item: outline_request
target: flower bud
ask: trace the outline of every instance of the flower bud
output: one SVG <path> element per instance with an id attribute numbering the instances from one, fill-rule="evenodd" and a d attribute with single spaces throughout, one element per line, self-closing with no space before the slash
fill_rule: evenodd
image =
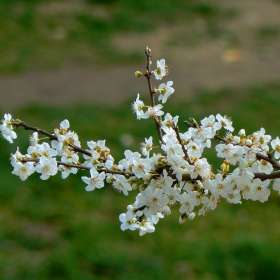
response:
<path id="1" fill-rule="evenodd" d="M 236 136 L 234 136 L 234 142 L 236 143 L 240 143 L 240 137 Z"/>
<path id="2" fill-rule="evenodd" d="M 163 215 L 167 215 L 171 214 L 171 211 L 169 207 L 168 206 L 164 206 L 163 208 L 162 206 L 161 212 Z"/>
<path id="3" fill-rule="evenodd" d="M 185 222 L 188 217 L 185 212 L 184 214 L 182 214 L 179 218 L 179 223 L 182 224 Z"/>
<path id="4" fill-rule="evenodd" d="M 252 140 L 250 139 L 246 139 L 245 143 L 247 147 L 248 146 L 251 146 L 252 144 Z"/>
<path id="5" fill-rule="evenodd" d="M 138 78 L 144 75 L 143 72 L 137 71 L 135 73 L 135 77 Z"/>
<path id="6" fill-rule="evenodd" d="M 195 218 L 196 214 L 193 212 L 191 212 L 188 216 L 189 219 L 192 220 Z"/>
<path id="7" fill-rule="evenodd" d="M 110 184 L 113 183 L 114 179 L 115 180 L 113 175 L 111 173 L 110 175 L 106 177 L 106 182 Z"/>
<path id="8" fill-rule="evenodd" d="M 242 129 L 238 132 L 238 135 L 241 137 L 245 137 L 246 135 L 245 131 L 246 130 Z"/>

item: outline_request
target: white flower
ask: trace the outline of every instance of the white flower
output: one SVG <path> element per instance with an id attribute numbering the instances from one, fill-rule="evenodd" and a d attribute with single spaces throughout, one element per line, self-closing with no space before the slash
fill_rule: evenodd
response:
<path id="1" fill-rule="evenodd" d="M 113 183 L 113 187 L 119 192 L 124 192 L 122 193 L 126 196 L 128 195 L 128 191 L 130 191 L 132 190 L 131 186 L 128 182 L 126 178 L 122 175 L 115 175 L 115 181 Z"/>
<path id="2" fill-rule="evenodd" d="M 114 158 L 110 155 L 109 155 L 106 160 L 105 164 L 104 164 L 107 169 L 111 169 L 114 165 Z"/>
<path id="3" fill-rule="evenodd" d="M 258 178 L 253 180 L 253 190 L 252 190 L 255 195 L 257 199 L 258 200 L 263 203 L 263 202 L 267 201 L 270 194 L 270 191 L 268 187 L 270 183 L 270 180 L 268 179 L 264 181 L 262 181 Z"/>
<path id="4" fill-rule="evenodd" d="M 177 138 L 175 130 L 173 128 L 169 128 L 167 127 L 163 129 L 166 134 L 164 135 L 163 136 L 163 141 L 166 142 L 169 140 L 171 140 L 173 143 L 177 142 Z"/>
<path id="5" fill-rule="evenodd" d="M 212 115 L 211 115 L 207 118 L 205 117 L 202 121 L 201 119 L 201 123 L 203 127 L 209 127 L 214 131 L 220 130 L 222 126 L 219 122 L 215 122 L 215 117 Z"/>
<path id="6" fill-rule="evenodd" d="M 245 156 L 245 160 L 249 162 L 254 162 L 256 159 L 256 154 L 262 151 L 260 150 L 262 149 L 252 146 L 253 147 L 248 147 L 244 146 L 243 149 L 244 147 Z"/>
<path id="7" fill-rule="evenodd" d="M 217 197 L 221 196 L 224 191 L 225 187 L 223 180 L 223 176 L 219 173 L 218 173 L 215 178 L 215 179 L 207 181 L 208 185 L 207 183 L 208 190 L 209 189 L 213 196 Z"/>
<path id="8" fill-rule="evenodd" d="M 150 159 L 142 159 L 132 158 L 134 159 L 130 159 L 129 164 L 130 162 L 130 166 L 132 166 L 131 170 L 134 174 L 135 176 L 139 178 L 143 178 L 145 175 L 146 174 L 150 171 L 151 163 Z"/>
<path id="9" fill-rule="evenodd" d="M 90 149 L 90 151 L 95 151 L 100 155 L 104 157 L 104 153 L 109 152 L 111 151 L 105 146 L 105 144 L 106 140 L 98 140 L 97 142 L 93 141 L 88 141 L 87 144 Z"/>
<path id="10" fill-rule="evenodd" d="M 158 89 L 160 93 L 159 98 L 158 96 L 158 101 L 162 101 L 162 103 L 165 103 L 171 94 L 173 94 L 175 90 L 171 87 L 173 84 L 173 82 L 172 81 L 168 81 L 165 85 L 165 83 L 160 84 Z"/>
<path id="11" fill-rule="evenodd" d="M 180 181 L 182 180 L 182 175 L 185 174 L 193 172 L 194 168 L 195 167 L 191 165 L 184 159 L 182 157 L 175 154 L 175 155 L 169 158 L 168 157 L 168 162 L 171 166 L 173 170 L 173 174 L 175 174 L 177 179 Z"/>
<path id="12" fill-rule="evenodd" d="M 278 159 L 280 158 L 280 140 L 278 136 L 277 135 L 276 139 L 272 140 L 271 143 L 272 148 L 275 150 L 274 156 L 277 160 Z"/>
<path id="13" fill-rule="evenodd" d="M 100 188 L 104 187 L 105 172 L 101 172 L 100 175 L 95 168 L 91 168 L 90 170 L 91 178 L 83 176 L 82 179 L 87 185 L 85 189 L 87 191 L 92 191 L 96 188 L 100 189 Z"/>
<path id="14" fill-rule="evenodd" d="M 244 151 L 243 147 L 237 146 L 232 145 L 234 144 L 218 144 L 215 149 L 216 149 L 217 153 L 217 157 L 225 158 L 228 161 L 233 165 L 234 165 L 243 158 Z"/>
<path id="15" fill-rule="evenodd" d="M 171 190 L 177 189 L 174 187 L 175 188 L 171 188 L 173 181 L 172 177 L 168 176 L 168 174 L 166 170 L 164 168 L 163 173 L 159 178 L 151 180 L 151 186 L 152 184 L 153 188 L 157 188 L 162 189 L 165 194 L 167 194 L 171 192 Z"/>
<path id="16" fill-rule="evenodd" d="M 145 205 L 146 206 L 143 211 L 146 216 L 154 215 L 155 214 L 160 210 L 161 206 L 165 206 L 168 202 L 168 198 L 164 193 L 163 195 L 163 191 L 164 190 L 156 188 L 154 191 L 151 187 L 147 187 L 143 193 L 140 193 L 137 197 L 141 205 Z"/>
<path id="17" fill-rule="evenodd" d="M 42 145 L 42 155 L 43 155 L 48 158 L 54 157 L 57 156 L 57 151 L 51 148 L 48 143 L 44 142 L 40 145 Z"/>
<path id="18" fill-rule="evenodd" d="M 39 140 L 38 137 L 38 132 L 34 132 L 29 138 L 29 139 L 30 146 L 36 146 L 37 145 Z"/>
<path id="19" fill-rule="evenodd" d="M 139 222 L 139 227 L 137 228 L 139 231 L 139 235 L 142 236 L 147 233 L 151 233 L 155 231 L 155 228 L 153 224 L 150 220 L 143 220 L 140 224 Z"/>
<path id="20" fill-rule="evenodd" d="M 71 174 L 69 173 L 76 174 L 77 174 L 78 169 L 76 168 L 66 166 L 60 165 L 58 169 L 60 169 L 58 170 L 62 172 L 61 173 L 62 179 L 68 178 L 67 177 Z"/>
<path id="21" fill-rule="evenodd" d="M 222 126 L 223 127 L 227 130 L 231 131 L 231 132 L 235 129 L 232 126 L 232 121 L 226 116 L 222 117 L 219 113 L 218 115 L 217 113 L 216 118 L 218 121 Z"/>
<path id="22" fill-rule="evenodd" d="M 22 181 L 26 180 L 29 176 L 35 172 L 34 163 L 35 162 L 27 162 L 23 163 L 19 162 L 17 162 L 13 164 L 14 170 L 13 169 L 12 174 L 19 176 Z"/>
<path id="23" fill-rule="evenodd" d="M 143 155 L 149 157 L 149 154 L 152 149 L 153 144 L 153 140 L 152 136 L 150 137 L 148 138 L 150 139 L 146 139 L 145 137 L 145 142 L 141 144 L 141 150 Z"/>
<path id="24" fill-rule="evenodd" d="M 265 135 L 265 129 L 263 128 L 261 128 L 260 131 L 254 132 L 253 134 L 255 138 L 253 141 L 253 144 L 256 145 L 264 150 L 269 150 L 268 142 L 269 143 L 271 139 L 271 136 L 269 135 Z"/>
<path id="25" fill-rule="evenodd" d="M 208 211 L 213 210 L 217 207 L 218 199 L 218 198 L 212 195 L 209 199 L 207 196 L 202 196 L 200 200 L 203 205 L 203 207 L 199 210 L 198 215 L 205 215 Z"/>
<path id="26" fill-rule="evenodd" d="M 17 134 L 13 131 L 13 125 L 11 124 L 12 116 L 9 114 L 4 114 L 4 119 L 2 119 L 2 124 L 0 126 L 0 130 L 3 137 L 5 139 L 10 143 L 13 143 L 13 139 L 15 139 L 17 138 Z"/>
<path id="27" fill-rule="evenodd" d="M 153 107 L 152 106 L 148 107 L 148 110 L 142 118 L 148 118 L 150 115 L 151 117 L 160 116 L 164 114 L 164 112 L 160 109 L 164 107 L 160 104 L 157 105 Z"/>
<path id="28" fill-rule="evenodd" d="M 273 168 L 272 164 L 266 161 L 267 160 L 260 159 L 262 160 L 258 161 L 257 162 L 253 164 L 253 168 L 255 165 L 256 164 L 258 167 L 259 172 L 267 174 L 271 174 L 273 170 Z"/>
<path id="29" fill-rule="evenodd" d="M 179 212 L 182 213 L 187 213 L 187 214 L 191 212 L 197 204 L 195 197 L 185 192 L 181 195 L 180 196 L 180 201 L 181 205 L 179 209 Z"/>
<path id="30" fill-rule="evenodd" d="M 166 134 L 171 127 L 172 129 L 172 126 L 177 126 L 178 118 L 180 117 L 176 116 L 173 118 L 170 113 L 167 113 L 165 116 L 164 121 L 161 122 L 161 129 L 164 130 L 164 131 Z"/>
<path id="31" fill-rule="evenodd" d="M 273 189 L 278 192 L 279 195 L 280 193 L 280 179 L 275 179 L 273 185 Z"/>
<path id="32" fill-rule="evenodd" d="M 83 164 L 89 167 L 95 167 L 95 169 L 100 162 L 99 157 L 100 157 L 99 153 L 95 151 L 91 151 L 92 156 L 85 155 L 85 154 L 83 155 L 86 160 Z"/>
<path id="33" fill-rule="evenodd" d="M 257 200 L 256 196 L 253 192 L 253 187 L 251 181 L 250 183 L 244 186 L 242 191 L 242 195 L 243 199 L 249 200 L 249 199 L 253 200 Z"/>
<path id="34" fill-rule="evenodd" d="M 75 146 L 80 147 L 80 141 L 78 140 L 78 136 L 75 132 L 69 131 L 68 130 L 69 126 L 70 127 L 69 121 L 67 120 L 65 120 L 60 123 L 60 129 L 54 129 L 56 137 L 57 135 L 57 140 L 53 140 L 51 143 L 52 147 L 57 150 L 59 156 L 60 155 L 61 155 L 64 150 L 68 148 L 68 146 Z"/>
<path id="35" fill-rule="evenodd" d="M 68 129 L 70 126 L 70 124 L 68 120 L 67 119 L 63 120 L 60 124 L 60 129 L 54 129 L 55 133 L 55 135 L 65 135 L 67 133 Z"/>
<path id="36" fill-rule="evenodd" d="M 235 186 L 232 186 L 228 185 L 225 189 L 223 194 L 222 196 L 227 199 L 228 202 L 230 203 L 237 204 L 241 204 L 241 198 L 240 191 L 235 189 Z"/>
<path id="37" fill-rule="evenodd" d="M 192 141 L 190 141 L 187 145 L 187 152 L 190 158 L 197 158 L 201 157 L 201 154 L 200 147 L 196 142 Z"/>
<path id="38" fill-rule="evenodd" d="M 132 105 L 132 109 L 135 114 L 136 112 L 136 116 L 138 120 L 139 119 L 143 118 L 144 114 L 143 107 L 144 109 L 144 105 L 145 106 L 143 101 L 139 100 L 140 95 L 139 94 L 138 92 L 136 100 Z"/>
<path id="39" fill-rule="evenodd" d="M 54 176 L 57 173 L 58 169 L 56 160 L 54 158 L 50 158 L 50 159 L 44 156 L 42 156 L 39 161 L 35 168 L 37 173 L 42 173 L 40 177 L 43 180 L 47 180 L 50 176 Z"/>
<path id="40" fill-rule="evenodd" d="M 135 230 L 140 226 L 137 223 L 137 219 L 136 219 L 134 214 L 130 211 L 125 212 L 127 213 L 123 213 L 119 215 L 119 219 L 122 224 L 121 225 L 121 230 L 125 231 L 126 229 Z"/>
<path id="41" fill-rule="evenodd" d="M 209 178 L 210 176 L 211 167 L 207 161 L 206 157 L 201 159 L 199 159 L 194 162 L 194 169 L 192 173 L 190 174 L 193 179 L 200 175 L 204 180 Z"/>
<path id="42" fill-rule="evenodd" d="M 161 59 L 160 61 L 157 61 L 157 67 L 154 71 L 155 78 L 158 80 L 161 80 L 164 76 L 168 74 L 167 64 L 166 66 L 165 63 L 165 59 Z"/>
<path id="43" fill-rule="evenodd" d="M 61 159 L 62 162 L 68 164 L 77 164 L 79 160 L 79 158 L 78 154 L 68 149 L 63 152 Z M 70 173 L 75 174 L 77 173 L 78 169 L 74 167 L 70 167 L 65 165 L 60 165 L 58 169 L 61 171 L 61 175 L 63 179 L 67 178 L 70 174 Z"/>
<path id="44" fill-rule="evenodd" d="M 11 154 L 10 158 L 11 164 L 14 168 L 17 163 L 25 162 L 26 160 L 26 156 L 23 156 L 19 150 L 18 146 L 17 148 L 17 152 L 16 150 L 15 154 Z"/>
<path id="45" fill-rule="evenodd" d="M 58 134 L 57 137 L 58 140 L 53 140 L 51 143 L 52 147 L 57 150 L 58 155 L 62 155 L 63 151 L 64 151 L 70 146 L 75 146 L 80 147 L 80 142 L 78 139 L 78 135 L 75 133 L 71 131 L 70 131 L 63 134 Z"/>
<path id="46" fill-rule="evenodd" d="M 173 143 L 175 142 L 171 139 L 168 139 L 165 144 L 162 144 L 161 147 L 162 150 L 165 151 L 168 157 L 172 157 L 176 155 L 182 157 L 184 156 L 184 151 L 183 153 L 182 146 L 178 143 Z"/>
<path id="47" fill-rule="evenodd" d="M 51 148 L 48 143 L 44 142 L 41 144 L 37 144 L 34 146 L 29 146 L 27 152 L 31 157 L 31 158 L 36 159 L 40 157 L 41 156 L 45 156 L 46 158 L 50 158 L 55 156 L 57 155 L 57 151 Z"/>

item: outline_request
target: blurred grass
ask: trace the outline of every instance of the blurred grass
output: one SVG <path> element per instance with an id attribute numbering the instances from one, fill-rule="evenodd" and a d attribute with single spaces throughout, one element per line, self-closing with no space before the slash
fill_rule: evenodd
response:
<path id="1" fill-rule="evenodd" d="M 118 215 L 126 210 L 126 205 L 134 201 L 133 194 L 128 197 L 124 197 L 111 190 L 109 185 L 102 189 L 87 194 L 84 190 L 85 185 L 79 177 L 73 175 L 64 180 L 57 176 L 41 182 L 37 173 L 24 182 L 9 173 L 12 169 L 8 161 L 9 154 L 15 151 L 15 146 L 19 145 L 23 153 L 27 146 L 29 132 L 18 130 L 19 139 L 26 139 L 26 143 L 22 140 L 16 140 L 14 147 L 1 140 L 0 197 L 1 201 L 0 224 L 0 279 L 172 279 L 279 279 L 280 267 L 279 253 L 280 243 L 279 209 L 280 205 L 279 197 L 273 192 L 268 202 L 263 204 L 246 200 L 240 205 L 232 205 L 222 202 L 216 210 L 203 217 L 199 217 L 182 225 L 178 225 L 178 206 L 173 207 L 172 215 L 160 221 L 156 228 L 156 232 L 140 238 L 136 232 L 121 232 Z M 130 110 L 131 100 L 117 108 L 104 107 L 91 104 L 64 108 L 44 107 L 36 104 L 19 110 L 15 118 L 19 117 L 28 123 L 52 131 L 63 119 L 68 118 L 72 129 L 78 133 L 84 147 L 87 140 L 107 139 L 106 145 L 111 148 L 112 155 L 120 159 L 125 148 L 137 149 L 144 138 L 153 135 L 157 140 L 153 120 L 137 121 Z M 172 99 L 165 106 L 165 111 L 180 115 L 180 128 L 184 130 L 183 120 L 193 117 L 198 120 L 210 114 L 227 114 L 232 117 L 237 132 L 241 128 L 245 128 L 248 135 L 262 127 L 274 137 L 278 134 L 278 124 L 280 117 L 280 83 L 244 88 L 226 89 L 215 92 L 201 91 L 196 94 L 196 99 L 189 102 L 173 103 Z M 134 140 L 131 145 L 126 147 L 121 140 L 123 135 L 130 135 Z M 215 168 L 219 166 L 220 160 L 216 161 L 212 153 L 207 153 Z"/>
<path id="2" fill-rule="evenodd" d="M 191 0 L 170 0 L 136 1 L 122 0 L 100 1 L 93 0 L 83 1 L 70 1 L 18 0 L 0 0 L 0 35 L 1 39 L 0 50 L 0 73 L 8 73 L 22 71 L 28 69 L 37 69 L 58 67 L 70 61 L 86 63 L 100 63 L 115 64 L 139 61 L 143 53 L 133 51 L 126 53 L 113 46 L 111 40 L 113 35 L 121 33 L 136 32 L 154 32 L 161 24 L 187 23 L 190 27 L 198 17 L 203 20 L 207 29 L 204 36 L 217 37 L 221 32 L 218 22 L 230 18 L 235 15 L 234 11 L 223 11 L 215 2 Z M 188 39 L 188 44 L 192 44 L 192 40 Z M 171 43 L 177 40 L 171 38 Z"/>

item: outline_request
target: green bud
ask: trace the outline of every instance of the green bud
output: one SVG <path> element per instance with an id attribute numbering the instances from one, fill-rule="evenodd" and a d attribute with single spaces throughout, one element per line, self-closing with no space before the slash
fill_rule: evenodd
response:
<path id="1" fill-rule="evenodd" d="M 135 77 L 138 78 L 144 75 L 142 72 L 138 71 L 135 72 Z"/>

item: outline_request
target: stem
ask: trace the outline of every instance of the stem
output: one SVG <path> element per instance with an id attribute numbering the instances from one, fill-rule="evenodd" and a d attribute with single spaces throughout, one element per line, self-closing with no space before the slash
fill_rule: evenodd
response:
<path id="1" fill-rule="evenodd" d="M 156 105 L 155 98 L 155 93 L 152 87 L 151 78 L 152 74 L 151 69 L 151 57 L 152 57 L 151 53 L 151 49 L 147 46 L 145 50 L 145 53 L 147 58 L 147 62 L 146 66 L 147 72 L 145 73 L 145 77 L 147 78 L 150 95 L 152 104 L 152 108 L 153 107 Z M 160 122 L 155 118 L 156 126 L 159 136 L 161 143 L 164 144 L 161 128 Z"/>
<path id="2" fill-rule="evenodd" d="M 192 163 L 187 153 L 187 149 L 186 151 L 184 144 L 182 142 L 179 132 L 178 126 L 173 125 L 172 127 L 174 130 L 176 134 L 178 140 L 182 148 L 185 155 L 186 159 L 187 160 L 189 164 L 193 164 Z"/>
<path id="3" fill-rule="evenodd" d="M 103 172 L 113 174 L 126 175 L 130 176 L 134 176 L 134 174 L 130 172 L 116 170 L 112 170 L 104 168 L 105 169 L 99 168 L 101 169 L 95 169 L 99 172 Z M 77 168 L 81 169 L 90 170 L 91 168 L 91 167 L 83 165 L 74 164 L 66 163 L 59 161 L 57 161 L 58 165 L 64 165 L 62 166 Z"/>
<path id="4" fill-rule="evenodd" d="M 113 174 L 117 174 L 127 176 L 135 176 L 135 174 L 131 172 L 116 170 L 112 170 L 105 168 L 98 168 L 100 169 L 95 169 L 99 172 L 103 172 Z M 85 165 L 79 164 L 75 164 L 67 163 L 59 161 L 57 161 L 57 164 L 60 165 L 65 166 L 71 168 L 75 168 L 87 170 L 89 171 L 92 168 L 90 167 Z M 40 161 L 37 159 L 28 159 L 24 161 L 26 162 L 26 161 L 38 163 Z"/>
<path id="5" fill-rule="evenodd" d="M 55 135 L 51 134 L 44 130 L 39 128 L 30 126 L 23 122 L 23 121 L 20 120 L 12 124 L 15 125 L 17 127 L 21 126 L 24 127 L 25 130 L 31 130 L 39 133 L 40 134 L 46 135 L 51 140 L 57 140 L 57 137 Z"/>

